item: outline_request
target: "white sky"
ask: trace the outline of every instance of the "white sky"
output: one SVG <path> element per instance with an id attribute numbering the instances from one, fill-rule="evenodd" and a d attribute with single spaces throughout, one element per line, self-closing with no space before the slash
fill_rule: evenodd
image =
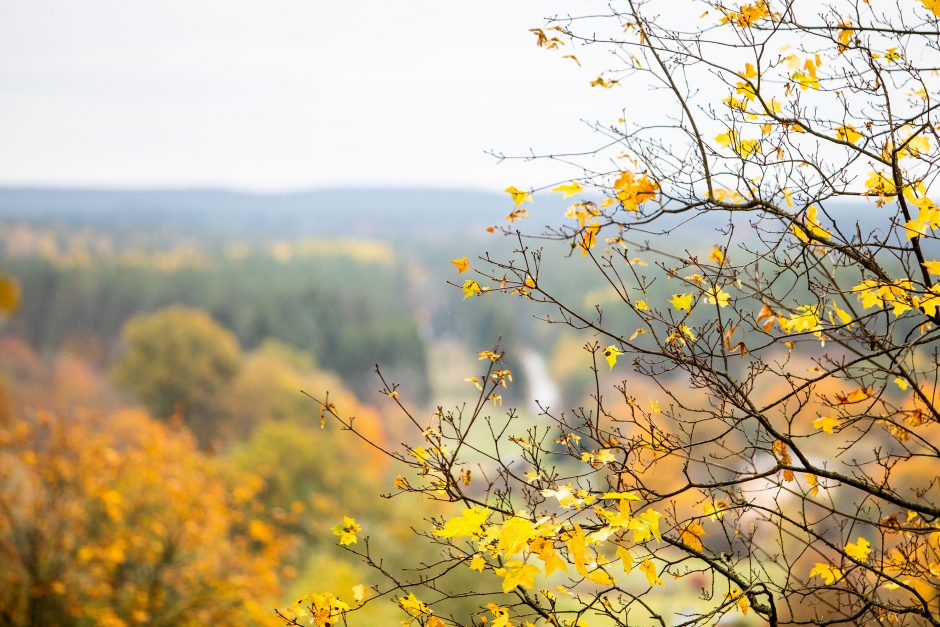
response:
<path id="1" fill-rule="evenodd" d="M 483 152 L 491 147 L 509 153 L 587 148 L 599 142 L 578 119 L 615 121 L 627 92 L 587 86 L 603 67 L 589 63 L 580 49 L 584 69 L 555 53 L 536 48 L 529 28 L 542 25 L 542 17 L 560 10 L 582 10 L 595 3 L 552 0 L 396 0 L 0 0 L 0 185 L 153 186 L 216 186 L 263 190 L 289 190 L 336 185 L 455 186 L 499 190 L 509 184 L 521 186 L 550 182 L 572 171 L 548 165 L 498 164 Z"/>

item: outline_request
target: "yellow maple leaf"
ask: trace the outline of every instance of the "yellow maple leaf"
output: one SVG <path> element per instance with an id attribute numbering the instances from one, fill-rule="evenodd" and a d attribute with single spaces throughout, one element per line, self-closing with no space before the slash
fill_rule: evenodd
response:
<path id="1" fill-rule="evenodd" d="M 864 537 L 858 536 L 856 543 L 847 543 L 844 548 L 846 554 L 856 560 L 862 562 L 866 561 L 871 551 L 871 545 Z"/>
<path id="2" fill-rule="evenodd" d="M 661 542 L 661 533 L 659 527 L 659 521 L 662 515 L 654 510 L 648 509 L 636 517 L 631 519 L 628 526 L 634 533 L 633 540 L 638 543 L 648 541 L 654 537 Z"/>
<path id="3" fill-rule="evenodd" d="M 830 434 L 834 433 L 834 428 L 840 426 L 840 422 L 838 419 L 826 416 L 818 418 L 813 421 L 813 427 Z"/>
<path id="4" fill-rule="evenodd" d="M 620 80 L 612 79 L 606 79 L 601 75 L 589 83 L 591 84 L 589 85 L 597 87 L 597 86 L 609 89 L 618 84 Z"/>
<path id="5" fill-rule="evenodd" d="M 702 551 L 703 547 L 701 539 L 705 534 L 705 529 L 697 522 L 692 520 L 683 528 L 680 534 L 680 540 L 695 551 Z"/>
<path id="6" fill-rule="evenodd" d="M 707 503 L 704 507 L 705 514 L 709 516 L 710 519 L 714 520 L 722 518 L 726 510 L 730 508 L 725 500 L 719 500 L 719 501 Z"/>
<path id="7" fill-rule="evenodd" d="M 647 304 L 644 300 L 637 300 L 635 304 L 635 308 L 638 310 L 644 310 L 648 312 L 649 308 Z M 938 274 L 940 274 L 940 271 L 938 271 Z M 940 262 L 937 263 L 940 264 Z"/>
<path id="8" fill-rule="evenodd" d="M 450 260 L 450 263 L 455 266 L 459 274 L 463 273 L 469 269 L 469 263 L 466 256 L 459 258 Z"/>
<path id="9" fill-rule="evenodd" d="M 613 345 L 609 345 L 604 350 L 604 354 L 605 358 L 611 370 L 615 366 L 617 361 L 617 357 L 623 353 L 618 348 Z"/>
<path id="10" fill-rule="evenodd" d="M 639 212 L 639 206 L 650 200 L 654 199 L 659 188 L 658 184 L 652 180 L 644 173 L 637 177 L 632 171 L 624 170 L 613 184 L 617 200 L 621 202 L 625 210 L 633 212 Z"/>
<path id="11" fill-rule="evenodd" d="M 447 538 L 472 536 L 478 532 L 487 520 L 489 513 L 486 509 L 475 505 L 474 507 L 463 510 L 461 516 L 447 520 L 443 527 L 434 531 L 434 535 Z"/>
<path id="12" fill-rule="evenodd" d="M 663 580 L 659 577 L 654 563 L 647 557 L 639 566 L 640 569 L 647 578 L 649 583 L 651 586 L 655 585 L 664 586 Z"/>
<path id="13" fill-rule="evenodd" d="M 731 298 L 731 295 L 721 287 L 715 286 L 705 292 L 706 299 L 709 304 L 717 304 L 721 307 L 726 307 Z"/>
<path id="14" fill-rule="evenodd" d="M 807 474 L 806 476 L 807 482 L 810 487 L 809 493 L 813 496 L 817 495 L 819 490 L 818 479 L 815 474 Z"/>
<path id="15" fill-rule="evenodd" d="M 427 604 L 419 600 L 412 591 L 407 597 L 398 597 L 398 604 L 400 608 L 409 614 L 415 617 L 419 617 L 423 615 L 432 616 L 432 610 Z"/>
<path id="16" fill-rule="evenodd" d="M 462 289 L 464 293 L 464 299 L 469 298 L 475 294 L 482 294 L 482 289 L 478 282 L 469 278 L 462 286 Z"/>
<path id="17" fill-rule="evenodd" d="M 553 188 L 551 191 L 562 193 L 564 198 L 568 198 L 582 192 L 582 186 L 578 182 L 574 181 L 568 184 L 563 184 Z"/>
<path id="18" fill-rule="evenodd" d="M 529 547 L 530 551 L 544 562 L 544 570 L 546 577 L 556 570 L 567 571 L 567 566 L 564 560 L 556 553 L 553 541 L 546 538 L 538 537 L 533 539 Z"/>
<path id="19" fill-rule="evenodd" d="M 846 50 L 851 41 L 854 30 L 850 21 L 843 21 L 838 24 L 839 31 L 837 36 L 838 44 L 838 49 L 840 54 Z"/>
<path id="20" fill-rule="evenodd" d="M 690 310 L 692 303 L 693 295 L 691 294 L 673 294 L 673 295 L 669 302 L 677 311 Z"/>
<path id="21" fill-rule="evenodd" d="M 927 270 L 929 274 L 934 275 L 940 275 L 940 261 L 936 260 L 930 260 L 932 261 L 927 261 L 922 264 Z"/>
<path id="22" fill-rule="evenodd" d="M 712 250 L 710 255 L 710 259 L 716 262 L 719 266 L 723 266 L 726 260 L 725 255 L 721 248 L 713 244 Z"/>
<path id="23" fill-rule="evenodd" d="M 841 570 L 830 564 L 826 563 L 816 563 L 810 572 L 810 576 L 817 576 L 821 577 L 826 585 L 831 585 L 842 578 L 844 574 Z"/>
<path id="24" fill-rule="evenodd" d="M 512 627 L 512 625 L 509 621 L 509 611 L 506 607 L 502 607 L 492 603 L 488 603 L 485 608 L 490 611 L 493 618 L 490 623 L 491 627 Z M 482 616 L 482 620 L 486 621 L 486 618 Z"/>
<path id="25" fill-rule="evenodd" d="M 510 194 L 515 206 L 517 207 L 525 202 L 532 202 L 531 193 L 520 190 L 513 186 L 509 186 L 504 191 Z"/>
<path id="26" fill-rule="evenodd" d="M 816 206 L 811 205 L 807 209 L 806 225 L 804 226 L 794 223 L 791 228 L 795 235 L 803 242 L 810 242 L 810 233 L 817 238 L 827 239 L 831 237 L 831 233 L 824 229 L 821 225 L 818 219 L 818 210 Z"/>
<path id="27" fill-rule="evenodd" d="M 892 47 L 887 50 L 883 56 L 889 63 L 895 63 L 902 58 L 901 54 L 897 52 L 897 47 Z"/>
<path id="28" fill-rule="evenodd" d="M 862 134 L 858 133 L 854 126 L 850 125 L 842 125 L 835 128 L 836 136 L 839 140 L 854 144 L 862 138 Z"/>
<path id="29" fill-rule="evenodd" d="M 617 546 L 616 553 L 617 558 L 621 559 L 624 570 L 627 573 L 631 573 L 633 566 L 633 556 L 627 548 L 621 546 Z"/>
<path id="30" fill-rule="evenodd" d="M 837 316 L 840 321 L 840 323 L 846 325 L 850 324 L 853 318 L 849 313 L 839 307 L 837 303 L 833 302 L 831 305 L 832 311 Z M 834 323 L 832 316 L 830 313 L 830 321 Z"/>
<path id="31" fill-rule="evenodd" d="M 482 572 L 486 564 L 486 562 L 482 555 L 476 553 L 472 558 L 470 564 L 470 568 L 475 571 Z"/>
<path id="32" fill-rule="evenodd" d="M 504 593 L 508 593 L 518 586 L 531 589 L 534 588 L 534 576 L 541 572 L 538 567 L 523 562 L 518 560 L 511 560 L 506 562 L 505 567 L 495 569 L 496 574 L 503 577 L 502 589 Z"/>
<path id="33" fill-rule="evenodd" d="M 864 401 L 874 395 L 874 390 L 870 388 L 859 388 L 846 394 L 842 392 L 837 392 L 836 397 L 838 404 L 852 404 Z"/>
<path id="34" fill-rule="evenodd" d="M 357 543 L 357 534 L 361 529 L 354 519 L 344 515 L 343 522 L 332 527 L 331 532 L 340 538 L 339 545 L 345 545 Z"/>
<path id="35" fill-rule="evenodd" d="M 754 66 L 750 63 L 746 63 L 744 71 L 738 73 L 739 76 L 746 79 L 755 78 L 758 76 L 758 73 Z"/>

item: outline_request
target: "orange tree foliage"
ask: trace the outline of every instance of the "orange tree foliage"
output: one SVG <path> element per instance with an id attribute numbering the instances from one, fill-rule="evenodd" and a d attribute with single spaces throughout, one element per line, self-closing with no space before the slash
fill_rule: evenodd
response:
<path id="1" fill-rule="evenodd" d="M 518 249 L 510 259 L 454 259 L 464 298 L 515 297 L 531 302 L 537 315 L 583 332 L 594 383 L 589 402 L 577 408 L 544 407 L 537 422 L 500 408 L 502 388 L 513 383 L 499 348 L 479 353 L 485 370 L 468 378 L 480 395 L 464 407 L 427 416 L 411 412 L 394 384 L 385 390 L 415 429 L 415 441 L 388 454 L 403 468 L 394 490 L 455 503 L 452 516 L 429 520 L 422 537 L 440 546 L 440 561 L 363 591 L 317 591 L 284 616 L 287 623 L 329 625 L 364 604 L 390 599 L 402 609 L 406 625 L 704 625 L 736 618 L 771 625 L 940 625 L 940 411 L 937 404 L 940 327 L 940 209 L 937 205 L 940 4 L 933 0 L 690 2 L 624 0 L 555 19 L 534 31 L 536 44 L 571 69 L 576 61 L 600 98 L 617 98 L 623 114 L 593 127 L 604 140 L 599 150 L 549 156 L 575 164 L 574 178 L 531 190 L 507 187 L 507 226 L 491 228 L 515 239 Z M 604 305 L 571 299 L 556 290 L 541 241 L 557 239 L 570 245 L 569 262 L 603 278 L 610 289 Z M 449 593 L 442 584 L 455 568 L 479 572 L 479 584 L 461 594 L 479 599 L 479 613 L 456 617 L 438 609 Z M 546 231 L 522 231 L 543 189 L 571 198 L 571 207 Z M 382 567 L 352 511 L 334 530 L 341 544 L 381 571 Z M 329 408 L 348 430 L 356 425 Z"/>
<path id="2" fill-rule="evenodd" d="M 264 485 L 258 477 L 225 468 L 201 454 L 189 432 L 156 422 L 138 410 L 126 410 L 107 415 L 78 411 L 66 415 L 43 411 L 0 424 L 0 622 L 25 625 L 95 624 L 99 625 L 256 624 L 270 614 L 266 606 L 279 595 L 277 567 L 291 540 L 274 533 L 255 497 Z"/>

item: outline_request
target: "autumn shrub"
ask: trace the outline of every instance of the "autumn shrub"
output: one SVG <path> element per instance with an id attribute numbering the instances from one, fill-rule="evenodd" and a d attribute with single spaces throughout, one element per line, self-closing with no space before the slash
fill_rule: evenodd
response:
<path id="1" fill-rule="evenodd" d="M 264 484 L 260 478 L 202 455 L 187 430 L 155 421 L 140 410 L 125 410 L 107 415 L 78 410 L 66 413 L 39 411 L 17 416 L 0 426 L 0 623 L 20 625 L 254 625 L 270 617 L 269 605 L 279 599 L 283 555 L 294 547 L 291 534 L 276 533 L 257 497 Z"/>

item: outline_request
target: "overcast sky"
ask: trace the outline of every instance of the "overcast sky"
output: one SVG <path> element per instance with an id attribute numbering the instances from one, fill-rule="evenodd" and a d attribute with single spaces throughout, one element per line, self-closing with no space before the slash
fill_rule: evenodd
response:
<path id="1" fill-rule="evenodd" d="M 624 92 L 587 86 L 602 67 L 579 67 L 559 54 L 536 48 L 529 28 L 541 25 L 545 16 L 573 6 L 570 0 L 477 0 L 471 3 L 442 0 L 81 0 L 0 0 L 0 184 L 107 186 L 216 186 L 261 190 L 288 190 L 339 185 L 454 186 L 487 189 L 543 183 L 565 171 L 545 165 L 498 164 L 483 151 L 491 148 L 511 153 L 585 148 L 598 143 L 579 119 L 616 119 Z"/>

